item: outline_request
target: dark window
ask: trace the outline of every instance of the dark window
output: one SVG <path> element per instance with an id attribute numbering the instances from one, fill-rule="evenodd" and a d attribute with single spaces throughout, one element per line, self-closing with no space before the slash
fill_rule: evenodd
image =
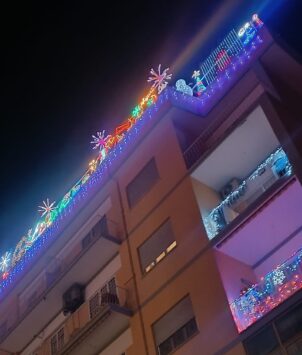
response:
<path id="1" fill-rule="evenodd" d="M 183 344 L 193 335 L 197 332 L 197 326 L 195 318 L 193 312 L 192 305 L 189 297 L 187 297 L 181 301 L 169 311 L 159 320 L 153 325 L 153 329 L 157 348 L 160 355 L 165 355 L 169 354 L 177 348 Z"/>
<path id="2" fill-rule="evenodd" d="M 57 337 L 56 333 L 53 337 L 52 335 L 51 342 L 51 353 L 52 355 L 56 354 L 58 350 L 57 341 Z"/>
<path id="3" fill-rule="evenodd" d="M 92 239 L 92 234 L 90 231 L 82 240 L 82 249 L 86 249 L 91 243 Z"/>
<path id="4" fill-rule="evenodd" d="M 290 339 L 295 337 L 300 333 L 302 336 L 302 304 L 300 304 L 300 305 L 296 307 L 291 311 L 277 321 L 276 322 L 276 327 L 279 334 L 280 338 L 283 343 L 288 341 Z"/>
<path id="5" fill-rule="evenodd" d="M 159 179 L 159 175 L 155 161 L 154 157 L 153 159 L 148 162 L 144 167 L 129 184 L 126 189 L 128 201 L 129 206 L 132 207 L 148 192 Z"/>
<path id="6" fill-rule="evenodd" d="M 266 327 L 261 331 L 251 338 L 247 340 L 244 344 L 248 354 L 251 355 L 264 355 L 271 354 L 275 350 L 274 354 L 278 354 L 278 352 L 279 346 L 278 341 L 273 329 L 272 325 L 270 325 Z"/>
<path id="7" fill-rule="evenodd" d="M 108 227 L 108 223 L 106 215 L 104 215 L 96 224 L 93 228 L 92 231 L 94 237 L 99 237 L 103 236 L 105 237 L 109 235 Z"/>
<path id="8" fill-rule="evenodd" d="M 158 228 L 139 248 L 138 251 L 143 272 L 146 273 L 148 272 L 160 261 L 176 246 L 176 243 L 172 227 L 171 222 L 172 221 L 168 220 Z"/>

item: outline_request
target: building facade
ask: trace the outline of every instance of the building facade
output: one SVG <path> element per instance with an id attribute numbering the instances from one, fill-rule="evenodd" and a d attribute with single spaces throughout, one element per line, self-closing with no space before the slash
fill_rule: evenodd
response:
<path id="1" fill-rule="evenodd" d="M 166 86 L 165 80 L 155 81 L 149 93 L 134 110 L 129 119 L 116 129 L 115 135 L 94 137 L 100 153 L 84 175 L 55 208 L 48 201 L 43 208 L 43 220 L 24 237 L 13 251 L 5 253 L 1 260 L 0 346 L 1 354 L 43 355 L 65 354 L 86 355 L 225 354 L 230 355 L 253 354 L 302 354 L 302 133 L 299 114 L 302 94 L 302 70 L 300 65 L 274 41 L 257 15 L 238 31 L 231 31 L 193 74 L 194 85 L 188 86 L 184 80 L 176 82 L 176 87 Z"/>

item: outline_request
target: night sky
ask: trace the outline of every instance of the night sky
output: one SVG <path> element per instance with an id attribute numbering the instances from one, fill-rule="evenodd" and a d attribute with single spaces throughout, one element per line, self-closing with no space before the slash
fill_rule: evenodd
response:
<path id="1" fill-rule="evenodd" d="M 55 3 L 13 2 L 1 11 L 1 43 L 2 49 L 1 62 L 1 145 L 0 254 L 17 242 L 38 219 L 37 206 L 47 198 L 58 201 L 63 195 L 83 173 L 89 162 L 95 155 L 90 146 L 91 135 L 103 129 L 110 133 L 120 121 L 125 118 L 148 87 L 147 80 L 150 68 L 162 63 L 163 67 L 171 66 L 173 74 L 179 78 L 188 72 L 192 72 L 196 65 L 209 54 L 219 39 L 233 27 L 237 28 L 255 12 L 259 12 L 272 32 L 299 56 L 302 52 L 301 33 L 301 1 L 287 0 L 248 1 L 244 0 L 216 1 L 212 0 L 162 1 L 145 2 L 113 1 Z M 203 29 L 203 42 L 192 50 L 192 61 L 184 66 L 177 62 L 180 53 L 190 42 L 196 33 Z M 217 30 L 214 35 L 209 26 L 210 22 Z"/>

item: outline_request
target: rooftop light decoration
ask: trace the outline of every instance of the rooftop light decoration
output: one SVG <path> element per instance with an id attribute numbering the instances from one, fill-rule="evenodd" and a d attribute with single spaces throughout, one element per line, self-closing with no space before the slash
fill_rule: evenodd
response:
<path id="1" fill-rule="evenodd" d="M 13 251 L 7 252 L 0 258 L 0 267 L 2 282 L 0 285 L 0 294 L 5 286 L 9 283 L 11 272 L 16 266 L 22 263 L 22 259 L 25 255 L 30 256 L 30 251 L 35 247 L 36 243 L 53 225 L 57 223 L 59 218 L 64 216 L 66 211 L 78 193 L 86 184 L 91 178 L 108 155 L 108 154 L 125 136 L 142 116 L 146 110 L 154 104 L 157 100 L 156 88 L 159 94 L 167 85 L 167 80 L 171 79 L 172 74 L 168 74 L 169 67 L 161 73 L 161 65 L 159 65 L 157 74 L 152 68 L 150 72 L 152 76 L 148 78 L 148 82 L 154 82 L 148 92 L 133 109 L 129 117 L 117 127 L 112 134 L 106 135 L 104 130 L 96 133 L 92 138 L 93 149 L 98 151 L 98 156 L 90 162 L 87 170 L 81 178 L 64 196 L 55 207 L 55 202 L 50 202 L 48 197 L 39 208 L 41 216 L 34 228 L 30 229 L 26 235 L 22 237 Z M 24 267 L 21 265 L 19 270 L 23 270 Z"/>
<path id="2" fill-rule="evenodd" d="M 105 131 L 98 131 L 92 138 L 93 149 L 98 151 L 97 157 L 92 160 L 83 176 L 78 181 L 63 197 L 55 206 L 47 200 L 40 207 L 41 216 L 35 226 L 28 231 L 19 241 L 14 250 L 4 253 L 0 260 L 0 280 L 0 296 L 5 288 L 13 282 L 18 274 L 30 263 L 32 259 L 42 248 L 46 248 L 50 239 L 56 235 L 59 227 L 59 221 L 65 218 L 72 211 L 73 207 L 87 195 L 88 187 L 98 180 L 100 172 L 108 166 L 102 163 L 107 161 L 108 155 L 121 142 L 126 142 L 125 137 L 133 131 L 132 127 L 136 127 L 135 131 L 139 131 L 140 126 L 138 123 L 148 108 L 152 109 L 152 107 L 157 101 L 159 96 L 167 86 L 172 74 L 168 73 L 169 68 L 162 69 L 160 64 L 156 72 L 152 67 L 148 81 L 152 85 L 148 92 L 133 109 L 129 117 L 122 122 L 111 134 L 105 135 Z M 192 89 L 197 96 L 201 96 L 208 91 L 208 87 L 210 75 L 204 72 L 202 65 L 200 70 L 194 70 L 192 77 L 195 81 Z M 227 55 L 231 58 L 234 53 L 238 53 L 245 46 L 236 33 L 235 50 L 226 50 L 225 54 L 221 53 L 218 59 L 220 67 L 226 65 L 224 61 Z M 251 21 L 251 26 L 257 29 L 261 27 L 262 23 L 258 16 L 254 15 Z M 191 86 L 187 85 L 185 88 L 187 93 L 191 93 Z M 242 40 L 246 33 L 242 31 Z M 180 83 L 183 88 L 184 83 Z M 250 34 L 250 40 L 253 40 Z"/>
<path id="3" fill-rule="evenodd" d="M 244 53 L 249 57 L 249 51 L 247 47 L 255 45 L 255 41 L 257 38 L 259 29 L 264 25 L 257 14 L 254 14 L 249 22 L 246 22 L 237 32 L 235 29 L 231 30 L 218 46 L 212 52 L 200 65 L 200 68 L 194 70 L 191 77 L 195 82 L 184 85 L 184 82 L 176 81 L 176 90 L 177 90 L 190 95 L 190 91 L 186 87 L 192 87 L 195 96 L 199 97 L 206 93 L 209 86 L 218 81 L 225 75 L 229 77 L 231 71 L 235 69 L 239 57 Z"/>

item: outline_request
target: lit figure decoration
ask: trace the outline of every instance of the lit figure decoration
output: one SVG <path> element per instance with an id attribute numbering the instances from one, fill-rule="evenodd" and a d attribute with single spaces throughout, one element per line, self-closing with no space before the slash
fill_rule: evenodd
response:
<path id="1" fill-rule="evenodd" d="M 259 18 L 258 14 L 254 14 L 252 17 L 252 22 L 256 28 L 260 28 L 264 25 L 263 21 Z"/>
<path id="2" fill-rule="evenodd" d="M 176 90 L 188 95 L 192 96 L 193 94 L 193 89 L 188 85 L 187 85 L 185 80 L 183 79 L 178 79 L 175 85 L 176 86 Z"/>
<path id="3" fill-rule="evenodd" d="M 0 270 L 4 273 L 6 272 L 9 266 L 9 265 L 11 258 L 11 254 L 10 252 L 6 252 L 1 258 L 0 263 Z"/>
<path id="4" fill-rule="evenodd" d="M 197 96 L 201 96 L 202 92 L 204 92 L 206 89 L 205 85 L 203 83 L 201 78 L 200 77 L 200 70 L 194 70 L 193 75 L 192 73 L 192 78 L 195 79 L 196 83 L 193 87 L 193 91 L 195 88 Z"/>
<path id="5" fill-rule="evenodd" d="M 93 148 L 94 149 L 99 149 L 100 153 L 106 146 L 106 142 L 108 135 L 106 138 L 105 135 L 105 130 L 101 131 L 103 132 L 98 132 L 97 131 L 96 136 L 92 135 L 93 141 L 89 142 L 94 145 Z"/>
<path id="6" fill-rule="evenodd" d="M 152 68 L 150 71 L 151 76 L 149 77 L 147 81 L 149 82 L 153 82 L 152 87 L 157 88 L 159 94 L 165 89 L 168 84 L 168 81 L 166 80 L 170 80 L 172 76 L 172 74 L 168 74 L 169 68 L 164 69 L 161 74 L 161 64 L 159 64 L 158 68 L 158 72 L 157 72 Z"/>
<path id="7" fill-rule="evenodd" d="M 45 202 L 44 200 L 42 206 L 38 206 L 39 208 L 38 212 L 40 212 L 42 218 L 45 215 L 49 214 L 57 208 L 55 206 L 54 208 L 55 201 L 51 203 L 50 202 L 48 197 Z"/>

